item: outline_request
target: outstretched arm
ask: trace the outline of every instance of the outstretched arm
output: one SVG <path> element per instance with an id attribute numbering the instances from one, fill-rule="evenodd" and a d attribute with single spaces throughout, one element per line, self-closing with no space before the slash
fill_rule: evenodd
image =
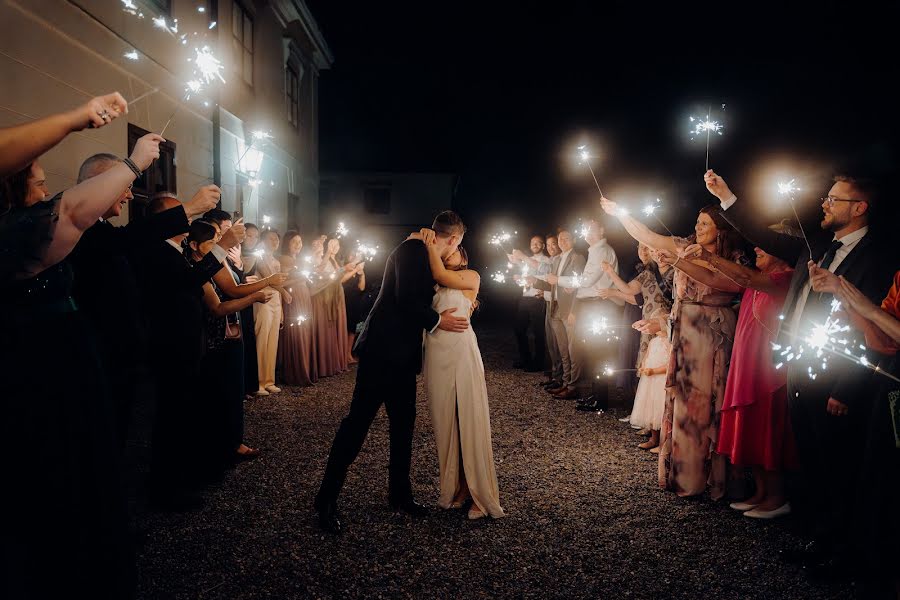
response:
<path id="1" fill-rule="evenodd" d="M 650 247 L 660 250 L 669 250 L 673 252 L 677 252 L 677 247 L 674 240 L 671 236 L 665 236 L 654 232 L 645 225 L 618 208 L 615 202 L 602 197 L 601 202 L 601 206 L 606 213 L 619 219 L 626 230 L 634 239 Z"/>
<path id="2" fill-rule="evenodd" d="M 215 292 L 211 283 L 208 282 L 203 285 L 203 300 L 208 309 L 217 317 L 223 317 L 229 314 L 236 313 L 250 306 L 255 302 L 266 303 L 274 296 L 274 292 L 268 291 L 260 291 L 242 298 L 223 302 L 219 298 Z"/>
<path id="3" fill-rule="evenodd" d="M 721 273 L 718 273 L 673 253 L 666 250 L 660 250 L 659 255 L 660 261 L 683 271 L 693 279 L 712 288 L 722 291 L 735 293 L 740 292 L 742 288 L 735 282 Z"/>
<path id="4" fill-rule="evenodd" d="M 685 248 L 682 260 L 696 258 L 706 262 L 729 279 L 744 288 L 749 288 L 773 295 L 779 296 L 782 292 L 769 276 L 757 270 L 744 266 L 711 253 L 697 244 L 693 244 Z M 683 264 L 679 260 L 679 266 Z"/>
<path id="5" fill-rule="evenodd" d="M 127 113 L 127 103 L 119 93 L 115 92 L 107 95 L 94 98 L 85 104 L 73 110 L 12 127 L 0 129 L 0 177 L 6 177 L 21 170 L 60 142 L 70 133 L 82 130 L 90 126 L 97 128 L 104 126 L 122 114 Z"/>
<path id="6" fill-rule="evenodd" d="M 609 262 L 605 261 L 601 263 L 601 267 L 605 273 L 609 276 L 618 291 L 627 296 L 634 296 L 640 293 L 641 289 L 640 283 L 636 278 L 627 283 L 621 278 L 613 267 Z M 624 296 L 622 299 L 626 299 Z"/>

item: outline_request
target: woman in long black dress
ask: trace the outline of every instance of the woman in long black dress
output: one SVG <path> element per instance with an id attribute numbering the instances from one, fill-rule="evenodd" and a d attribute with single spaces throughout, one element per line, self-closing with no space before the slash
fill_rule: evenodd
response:
<path id="1" fill-rule="evenodd" d="M 88 593 L 95 597 L 128 597 L 133 595 L 133 560 L 126 534 L 125 512 L 118 485 L 112 411 L 91 330 L 71 297 L 72 272 L 65 260 L 86 229 L 117 201 L 121 193 L 159 154 L 160 137 L 152 134 L 138 140 L 129 165 L 121 164 L 50 199 L 27 204 L 28 188 L 15 189 L 5 179 L 0 192 L 0 374 L 0 396 L 6 421 L 6 443 L 23 450 L 7 464 L 4 484 L 6 507 L 2 527 L 4 595 L 11 597 L 63 597 Z M 47 141 L 58 133 L 104 125 L 126 110 L 125 101 L 117 94 L 93 100 L 79 110 L 15 129 L 13 133 L 38 129 L 39 136 L 22 140 L 21 146 L 10 150 L 6 143 L 17 136 L 0 131 L 0 174 L 29 164 L 54 144 Z"/>

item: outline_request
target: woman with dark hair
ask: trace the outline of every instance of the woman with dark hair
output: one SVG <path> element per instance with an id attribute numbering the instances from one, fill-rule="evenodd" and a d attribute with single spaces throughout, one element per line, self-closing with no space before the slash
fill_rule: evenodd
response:
<path id="1" fill-rule="evenodd" d="M 342 283 L 351 276 L 352 265 L 342 265 L 337 258 L 340 248 L 340 241 L 334 238 L 327 241 L 321 262 L 318 266 L 314 289 L 312 291 L 313 317 L 316 333 L 318 372 L 320 377 L 330 376 L 347 370 L 349 350 L 348 346 L 346 305 Z"/>
<path id="2" fill-rule="evenodd" d="M 74 186 L 46 202 L 41 173 L 34 160 L 68 133 L 95 121 L 83 115 L 77 124 L 64 115 L 0 131 L 0 171 L 7 176 L 0 185 L 0 360 L 0 396 L 6 427 L 6 441 L 11 447 L 28 449 L 6 465 L 5 482 L 7 508 L 3 522 L 4 592 L 11 597 L 54 597 L 89 590 L 96 596 L 129 598 L 133 593 L 133 556 L 127 540 L 125 510 L 118 484 L 117 456 L 112 419 L 114 413 L 105 385 L 93 332 L 72 297 L 73 275 L 66 259 L 82 236 L 119 198 L 121 193 L 159 154 L 160 137 L 154 134 L 139 139 L 130 158 L 102 174 Z M 92 101 L 100 125 L 110 122 L 119 111 Z"/>
<path id="3" fill-rule="evenodd" d="M 682 496 L 702 495 L 709 483 L 711 497 L 716 501 L 724 496 L 726 480 L 726 458 L 715 451 L 720 417 L 737 317 L 731 305 L 742 288 L 724 274 L 714 271 L 706 263 L 678 257 L 670 263 L 677 269 L 674 276 L 675 293 L 674 302 L 668 321 L 671 333 L 672 347 L 666 381 L 667 395 L 661 434 L 659 465 L 659 485 Z M 693 236 L 686 238 L 656 234 L 637 220 L 618 209 L 614 202 L 603 197 L 601 203 L 604 211 L 620 220 L 628 233 L 638 241 L 658 250 L 662 262 L 665 255 L 677 255 L 692 243 L 697 243 L 712 254 L 737 262 L 746 262 L 741 251 L 742 239 L 719 214 L 716 205 L 705 206 L 698 215 Z M 664 326 L 657 318 L 641 330 L 653 334 Z"/>
<path id="4" fill-rule="evenodd" d="M 306 266 L 299 254 L 303 247 L 302 238 L 297 230 L 289 230 L 283 235 L 278 258 L 282 272 L 287 273 L 288 278 L 284 285 L 293 298 L 291 302 L 283 306 L 284 316 L 284 327 L 279 338 L 279 361 L 284 382 L 290 385 L 309 386 L 318 380 L 315 337 L 315 327 L 313 321 L 312 302 L 308 285 L 310 272 L 305 271 Z"/>
<path id="5" fill-rule="evenodd" d="M 205 309 L 204 347 L 205 351 L 200 366 L 198 397 L 205 399 L 207 405 L 203 407 L 202 430 L 208 432 L 198 453 L 204 474 L 213 474 L 222 467 L 237 461 L 255 458 L 260 452 L 243 444 L 243 398 L 244 394 L 243 347 L 241 340 L 241 328 L 236 316 L 240 311 L 256 303 L 266 304 L 275 294 L 268 288 L 238 299 L 229 300 L 212 279 L 203 285 L 203 302 Z M 203 221 L 193 221 L 186 241 L 185 252 L 191 262 L 200 262 L 217 242 L 220 234 L 216 224 Z"/>

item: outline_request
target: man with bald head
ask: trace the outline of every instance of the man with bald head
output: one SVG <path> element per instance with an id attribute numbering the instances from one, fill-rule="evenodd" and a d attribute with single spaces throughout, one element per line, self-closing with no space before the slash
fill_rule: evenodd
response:
<path id="1" fill-rule="evenodd" d="M 206 211 L 218 201 L 219 193 L 215 186 L 203 187 L 190 202 L 159 214 L 119 227 L 113 226 L 109 220 L 120 216 L 124 208 L 133 198 L 130 185 L 122 190 L 118 201 L 92 226 L 85 231 L 69 257 L 74 273 L 73 297 L 79 308 L 91 322 L 96 332 L 104 369 L 112 397 L 117 399 L 115 424 L 120 445 L 126 440 L 135 385 L 141 378 L 146 360 L 146 328 L 141 309 L 141 295 L 132 266 L 135 259 L 152 245 L 187 229 L 189 219 Z M 121 162 L 116 155 L 103 153 L 94 155 L 85 160 L 79 169 L 78 184 L 103 173 Z"/>

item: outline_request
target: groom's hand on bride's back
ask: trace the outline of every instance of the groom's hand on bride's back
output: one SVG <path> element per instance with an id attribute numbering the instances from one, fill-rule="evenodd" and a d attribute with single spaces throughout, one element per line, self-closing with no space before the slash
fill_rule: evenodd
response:
<path id="1" fill-rule="evenodd" d="M 438 328 L 446 331 L 455 332 L 463 332 L 470 326 L 467 318 L 454 316 L 453 314 L 457 309 L 453 308 L 443 311 L 440 315 L 440 323 L 438 324 Z"/>

